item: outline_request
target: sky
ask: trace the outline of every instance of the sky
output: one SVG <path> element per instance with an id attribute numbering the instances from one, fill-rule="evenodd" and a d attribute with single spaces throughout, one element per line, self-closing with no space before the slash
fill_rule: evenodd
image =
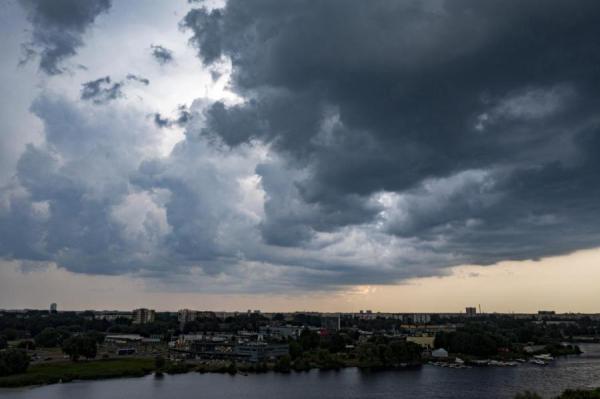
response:
<path id="1" fill-rule="evenodd" d="M 161 310 L 194 309 L 283 311 L 292 310 L 418 312 L 457 312 L 479 304 L 488 312 L 534 312 L 540 309 L 600 313 L 600 142 L 600 5 L 597 1 L 357 0 L 234 0 L 224 1 L 6 0 L 0 8 L 0 308 L 45 308 L 54 301 L 63 309 L 129 309 L 143 305 Z"/>

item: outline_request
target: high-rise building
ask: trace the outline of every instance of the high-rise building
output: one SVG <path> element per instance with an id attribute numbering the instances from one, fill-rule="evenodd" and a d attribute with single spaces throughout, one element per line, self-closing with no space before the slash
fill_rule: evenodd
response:
<path id="1" fill-rule="evenodd" d="M 476 307 L 466 307 L 466 315 L 469 316 L 475 316 L 477 313 Z"/>
<path id="2" fill-rule="evenodd" d="M 182 329 L 185 325 L 185 324 L 196 320 L 198 316 L 198 312 L 193 310 L 187 309 L 182 309 L 178 311 L 178 320 Z"/>
<path id="3" fill-rule="evenodd" d="M 537 316 L 538 320 L 550 319 L 556 315 L 556 311 L 540 310 Z"/>
<path id="4" fill-rule="evenodd" d="M 50 308 L 50 313 L 57 313 L 57 304 L 55 303 L 51 303 Z"/>
<path id="5" fill-rule="evenodd" d="M 321 327 L 326 330 L 331 331 L 339 331 L 341 327 L 340 316 L 338 313 L 337 315 L 333 315 L 321 316 L 320 321 L 321 319 Z"/>
<path id="6" fill-rule="evenodd" d="M 413 323 L 416 324 L 427 324 L 431 322 L 431 316 L 428 314 L 419 313 L 415 313 L 409 318 L 411 318 Z"/>
<path id="7" fill-rule="evenodd" d="M 133 310 L 133 324 L 145 324 L 154 322 L 155 318 L 155 311 L 151 309 L 142 308 Z"/>

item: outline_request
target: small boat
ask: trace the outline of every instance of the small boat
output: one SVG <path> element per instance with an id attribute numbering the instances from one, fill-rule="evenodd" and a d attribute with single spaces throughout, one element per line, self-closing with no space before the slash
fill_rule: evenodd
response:
<path id="1" fill-rule="evenodd" d="M 529 362 L 533 364 L 543 366 L 547 365 L 547 363 L 542 360 L 535 358 L 534 359 L 530 359 Z"/>
<path id="2" fill-rule="evenodd" d="M 488 360 L 473 360 L 472 363 L 478 366 L 486 366 L 491 362 Z"/>

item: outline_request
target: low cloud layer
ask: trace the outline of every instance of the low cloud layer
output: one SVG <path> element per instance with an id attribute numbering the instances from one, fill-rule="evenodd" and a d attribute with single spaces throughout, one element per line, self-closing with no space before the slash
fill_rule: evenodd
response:
<path id="1" fill-rule="evenodd" d="M 161 97 L 170 95 L 168 86 L 144 70 L 126 75 L 99 73 L 81 86 L 80 99 L 47 89 L 38 94 L 30 109 L 41 125 L 42 140 L 28 145 L 19 160 L 13 180 L 0 191 L 0 256 L 7 259 L 53 262 L 72 271 L 91 274 L 134 274 L 180 290 L 247 292 L 281 292 L 328 289 L 361 284 L 391 284 L 408 278 L 444 274 L 448 267 L 463 264 L 489 265 L 504 260 L 535 259 L 600 246 L 600 144 L 598 47 L 600 6 L 595 2 L 528 1 L 501 5 L 476 1 L 311 1 L 229 0 L 224 7 L 209 10 L 193 4 L 181 23 L 205 73 L 232 70 L 227 85 L 236 99 L 214 100 L 200 92 L 193 103 L 161 109 L 152 108 L 160 101 L 127 100 L 121 88 L 130 84 L 146 89 L 159 85 Z M 48 60 L 48 74 L 58 73 L 60 63 L 81 45 L 82 33 L 110 4 L 98 3 L 74 29 L 77 39 L 67 52 Z M 172 62 L 172 51 L 153 44 L 153 57 L 161 64 Z M 182 137 L 169 152 L 159 151 L 163 137 L 177 133 Z M 179 61 L 167 69 L 152 64 L 150 71 L 182 68 Z"/>

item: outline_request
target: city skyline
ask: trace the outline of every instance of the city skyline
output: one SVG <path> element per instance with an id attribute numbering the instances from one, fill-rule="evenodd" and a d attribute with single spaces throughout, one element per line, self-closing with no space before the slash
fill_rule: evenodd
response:
<path id="1" fill-rule="evenodd" d="M 10 281 L 9 288 L 0 293 L 0 302 L 6 308 L 26 308 L 45 309 L 50 302 L 55 302 L 57 297 L 63 297 L 61 306 L 76 310 L 93 309 L 95 304 L 104 305 L 105 310 L 128 310 L 134 307 L 149 306 L 161 311 L 172 310 L 206 304 L 211 310 L 232 311 L 258 307 L 266 311 L 293 311 L 298 309 L 320 311 L 356 311 L 363 309 L 385 312 L 404 310 L 408 312 L 428 312 L 451 313 L 462 310 L 466 306 L 482 305 L 483 310 L 492 313 L 534 313 L 542 309 L 554 310 L 560 313 L 598 313 L 597 300 L 597 265 L 600 260 L 600 251 L 596 250 L 537 262 L 505 264 L 491 267 L 461 267 L 448 277 L 437 277 L 417 280 L 401 286 L 365 287 L 346 292 L 288 295 L 279 297 L 250 295 L 206 296 L 193 293 L 161 293 L 139 289 L 135 291 L 135 280 L 119 287 L 119 278 L 112 278 L 99 284 L 95 277 L 90 278 L 61 271 L 38 272 L 37 281 L 14 279 L 2 273 L 3 281 Z M 567 260 L 573 273 L 565 277 L 562 271 Z M 31 298 L 42 289 L 46 288 L 42 298 Z M 523 273 L 524 269 L 529 271 L 529 276 L 519 277 L 518 273 Z M 457 288 L 457 282 L 462 282 L 461 291 L 448 291 Z M 507 287 L 516 274 L 518 282 Z M 104 291 L 97 287 L 113 287 Z M 532 284 L 532 276 L 538 279 Z M 575 292 L 569 287 L 578 287 Z M 305 306 L 295 306 L 299 303 Z"/>
<path id="2" fill-rule="evenodd" d="M 516 3 L 510 7 L 475 1 L 328 1 L 320 2 L 261 0 L 150 2 L 143 4 L 105 0 L 8 0 L 0 8 L 0 168 L 0 308 L 47 308 L 49 303 L 76 310 L 97 307 L 175 309 L 197 304 L 220 310 L 254 308 L 277 312 L 296 309 L 449 312 L 480 304 L 487 312 L 534 312 L 545 307 L 560 312 L 600 312 L 600 167 L 599 74 L 597 64 L 598 2 L 584 0 L 570 7 L 559 1 Z"/>

